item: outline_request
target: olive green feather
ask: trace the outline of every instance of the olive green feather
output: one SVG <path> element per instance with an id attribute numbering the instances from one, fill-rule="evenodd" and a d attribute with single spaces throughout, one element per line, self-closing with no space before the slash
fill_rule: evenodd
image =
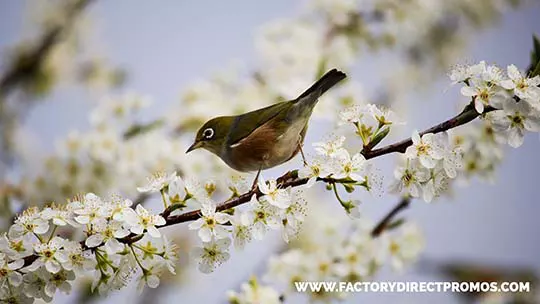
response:
<path id="1" fill-rule="evenodd" d="M 328 90 L 346 77 L 346 75 L 337 69 L 333 69 L 325 74 L 316 82 L 296 99 L 290 101 L 282 102 L 237 116 L 230 129 L 229 136 L 226 141 L 228 145 L 233 145 L 248 136 L 256 129 L 270 120 L 275 119 L 277 128 L 285 130 L 290 123 L 298 119 L 305 119 L 307 123 L 315 105 L 317 104 L 318 98 Z M 277 133 L 281 133 L 282 130 L 276 130 Z"/>

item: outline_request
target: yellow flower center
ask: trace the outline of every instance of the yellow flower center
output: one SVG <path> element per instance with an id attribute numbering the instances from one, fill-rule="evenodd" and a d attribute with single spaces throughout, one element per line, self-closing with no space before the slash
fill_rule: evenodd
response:
<path id="1" fill-rule="evenodd" d="M 319 271 L 323 273 L 327 272 L 329 268 L 329 267 L 328 263 L 323 263 L 325 262 L 319 264 Z"/>
<path id="2" fill-rule="evenodd" d="M 402 179 L 406 186 L 410 186 L 409 185 L 414 182 L 414 175 L 408 170 L 406 170 L 402 178 Z"/>
<path id="3" fill-rule="evenodd" d="M 419 155 L 423 155 L 428 154 L 429 149 L 430 151 L 430 146 L 423 143 L 421 143 L 421 144 L 417 146 L 417 154 Z"/>
<path id="4" fill-rule="evenodd" d="M 485 89 L 481 91 L 479 95 L 480 99 L 485 103 L 487 103 L 489 99 L 489 93 L 487 89 Z"/>
<path id="5" fill-rule="evenodd" d="M 217 251 L 213 249 L 207 249 L 206 251 L 208 256 L 213 258 L 217 256 Z"/>
<path id="6" fill-rule="evenodd" d="M 50 250 L 45 250 L 43 253 L 44 256 L 48 258 L 51 258 L 54 254 L 55 253 Z"/>
<path id="7" fill-rule="evenodd" d="M 207 218 L 206 221 L 206 225 L 210 227 L 214 227 L 215 225 L 215 220 L 212 218 Z"/>
<path id="8" fill-rule="evenodd" d="M 353 264 L 357 262 L 358 258 L 356 254 L 352 253 L 347 256 L 347 260 L 348 262 Z"/>
<path id="9" fill-rule="evenodd" d="M 528 85 L 525 81 L 525 79 L 519 79 L 521 80 L 517 83 L 516 87 L 521 90 L 525 89 L 529 86 Z"/>
<path id="10" fill-rule="evenodd" d="M 523 118 L 520 114 L 516 113 L 514 115 L 510 117 L 512 122 L 512 125 L 515 126 L 522 128 L 523 128 L 524 119 Z"/>
<path id="11" fill-rule="evenodd" d="M 391 254 L 395 255 L 396 254 L 399 252 L 400 248 L 399 244 L 395 243 L 397 242 L 392 241 L 390 244 L 389 249 Z"/>

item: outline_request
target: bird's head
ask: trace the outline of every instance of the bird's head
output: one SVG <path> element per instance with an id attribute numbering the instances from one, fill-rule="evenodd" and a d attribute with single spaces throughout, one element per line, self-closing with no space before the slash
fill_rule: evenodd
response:
<path id="1" fill-rule="evenodd" d="M 203 148 L 219 156 L 220 156 L 222 150 L 234 119 L 234 117 L 230 116 L 223 116 L 214 118 L 208 121 L 198 130 L 194 143 L 190 146 L 186 152 L 187 153 L 196 149 Z"/>

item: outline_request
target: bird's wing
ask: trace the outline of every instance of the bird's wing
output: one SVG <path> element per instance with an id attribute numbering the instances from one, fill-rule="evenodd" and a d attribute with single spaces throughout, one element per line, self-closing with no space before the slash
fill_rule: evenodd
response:
<path id="1" fill-rule="evenodd" d="M 227 141 L 227 145 L 234 145 L 251 134 L 251 133 L 264 124 L 280 114 L 285 114 L 292 104 L 292 103 L 287 101 L 271 105 L 267 107 L 243 114 L 238 116 L 234 122 L 229 133 L 229 137 Z"/>

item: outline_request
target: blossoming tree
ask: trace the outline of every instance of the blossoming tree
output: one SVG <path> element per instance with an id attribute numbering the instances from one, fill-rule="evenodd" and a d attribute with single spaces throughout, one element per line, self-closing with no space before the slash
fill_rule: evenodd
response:
<path id="1" fill-rule="evenodd" d="M 244 80 L 232 83 L 230 75 L 195 84 L 183 96 L 181 110 L 147 123 L 136 122 L 135 114 L 152 105 L 149 98 L 134 94 L 103 98 L 90 113 L 90 131 L 71 131 L 38 174 L 22 173 L 22 178 L 6 184 L 1 194 L 15 218 L 0 238 L 0 299 L 14 304 L 38 299 L 52 301 L 57 291 L 70 292 L 72 283 L 90 277 L 92 290 L 101 295 L 122 288 L 135 279 L 140 289 L 158 287 L 165 272 L 175 274 L 179 259 L 178 247 L 164 228 L 169 226 L 197 236 L 198 244 L 188 249 L 200 272 L 209 274 L 229 259 L 232 247 L 241 250 L 253 240 L 264 240 L 268 231 L 280 231 L 285 248 L 272 257 L 263 277 L 268 284 L 262 285 L 255 277 L 227 296 L 231 303 L 279 303 L 287 300 L 297 281 L 363 281 L 372 279 L 385 264 L 401 270 L 417 258 L 424 245 L 419 227 L 396 216 L 414 200 L 433 201 L 449 192 L 457 180 L 477 175 L 488 177 L 502 160 L 501 149 L 506 144 L 514 148 L 522 145 L 525 132 L 540 132 L 540 44 L 536 39 L 529 66 L 525 71 L 513 65 L 502 67 L 484 62 L 452 67 L 450 82 L 459 87 L 467 102 L 462 111 L 426 130 L 416 131 L 401 141 L 389 142 L 388 136 L 405 123 L 391 108 L 395 103 L 371 104 L 360 101 L 355 81 L 349 81 L 323 99 L 317 109 L 335 122 L 335 129 L 312 146 L 317 154 L 307 157 L 307 163 L 276 178 L 261 178 L 253 190 L 245 177 L 231 171 L 206 155 L 187 161 L 181 154 L 198 123 L 221 112 L 220 104 L 226 100 L 237 113 L 288 98 L 333 66 L 349 71 L 364 47 L 387 48 L 406 55 L 404 67 L 412 67 L 423 56 L 434 62 L 429 69 L 447 65 L 445 54 L 450 46 L 427 33 L 452 29 L 456 32 L 444 32 L 451 42 L 483 18 L 462 12 L 491 11 L 498 14 L 509 4 L 503 0 L 482 4 L 465 1 L 399 1 L 387 0 L 365 1 L 318 1 L 311 1 L 300 16 L 271 24 L 263 29 L 256 42 L 262 63 Z M 335 227 L 316 225 L 303 234 L 302 225 L 314 203 L 306 194 L 316 185 L 324 185 L 333 195 L 340 211 L 350 216 L 350 220 Z M 360 212 L 359 191 L 381 196 L 384 188 L 388 190 L 388 199 L 397 197 L 398 203 L 380 222 L 372 223 Z M 391 154 L 399 158 L 393 176 L 382 176 L 372 161 Z M 20 66 L 14 65 L 2 82 L 0 95 L 7 105 L 13 87 L 21 79 L 9 80 Z M 312 299 L 341 300 L 346 295 L 335 293 L 309 293 Z M 459 19 L 462 28 L 444 24 L 449 15 Z M 157 213 L 146 204 L 155 199 L 162 201 Z M 78 9 L 90 1 L 66 1 Z M 100 74 L 110 82 L 117 82 L 110 72 Z M 286 247 L 293 240 L 302 241 L 304 245 Z M 65 22 L 73 22 L 69 14 L 63 14 Z M 400 95 L 398 89 L 387 93 Z"/>

